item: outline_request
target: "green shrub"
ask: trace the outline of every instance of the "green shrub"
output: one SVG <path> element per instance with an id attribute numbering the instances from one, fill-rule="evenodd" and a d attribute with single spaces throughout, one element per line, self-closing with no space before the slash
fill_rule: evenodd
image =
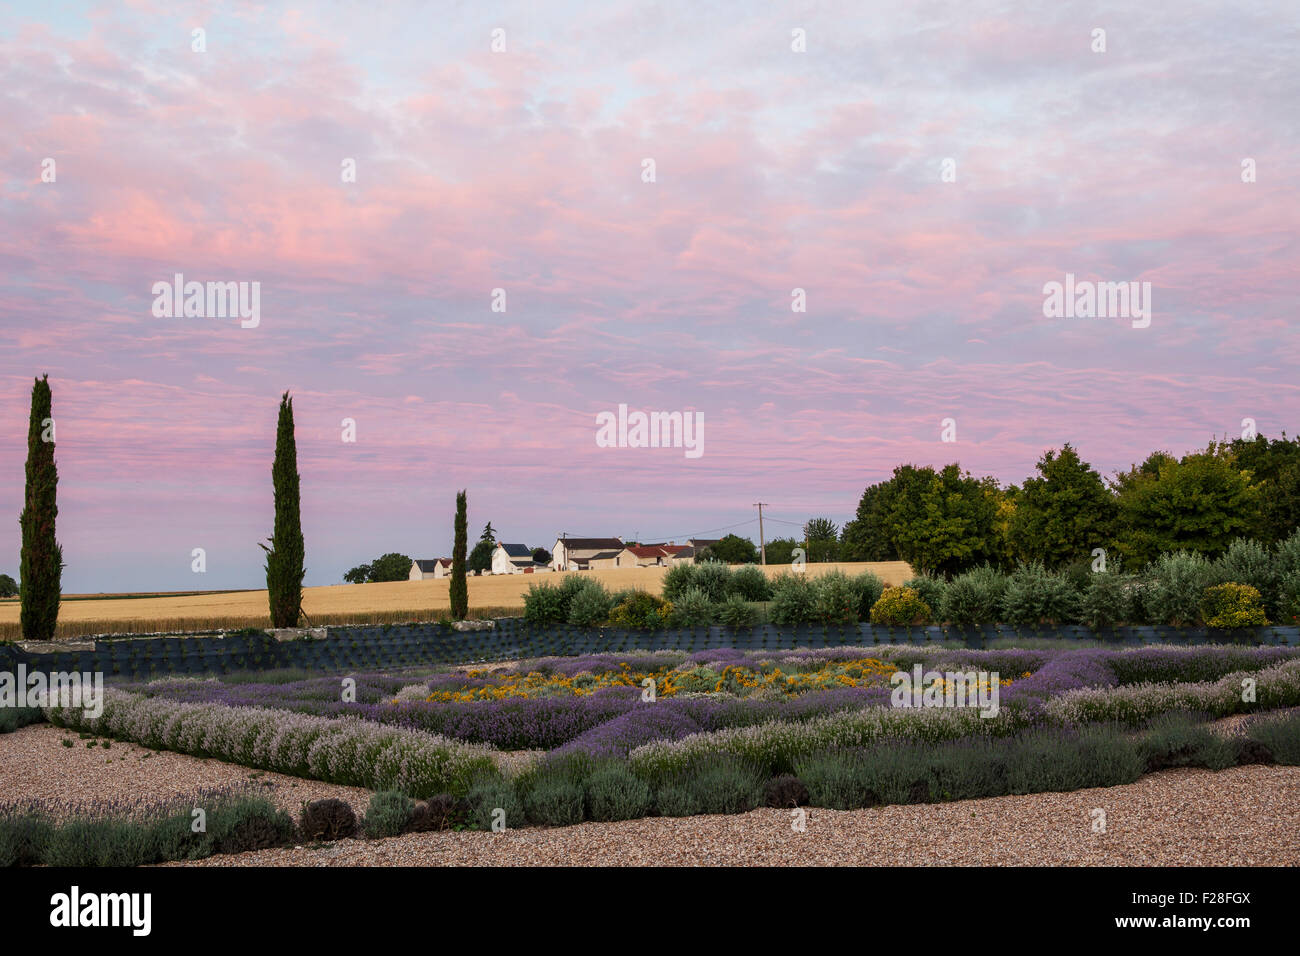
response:
<path id="1" fill-rule="evenodd" d="M 397 791 L 380 791 L 373 794 L 363 820 L 363 829 L 366 837 L 372 839 L 396 836 L 406 832 L 409 828 L 414 815 L 415 803 L 411 798 Z"/>
<path id="2" fill-rule="evenodd" d="M 0 868 L 19 866 L 34 866 L 45 860 L 45 853 L 54 825 L 43 811 L 30 807 L 0 809 Z"/>
<path id="3" fill-rule="evenodd" d="M 1080 619 L 1090 627 L 1097 629 L 1111 628 L 1131 620 L 1133 612 L 1133 582 L 1130 577 L 1116 572 L 1099 572 L 1090 574 L 1087 585 L 1080 597 L 1079 607 Z"/>
<path id="4" fill-rule="evenodd" d="M 583 821 L 585 796 L 582 787 L 560 775 L 541 775 L 531 784 L 524 795 L 525 814 L 530 823 L 548 826 L 566 826 L 579 823 Z"/>
<path id="5" fill-rule="evenodd" d="M 1184 626 L 1196 624 L 1199 619 L 1201 602 L 1206 587 L 1213 583 L 1213 567 L 1204 555 L 1195 552 L 1180 551 L 1160 555 L 1148 568 L 1148 580 L 1143 590 L 1143 605 L 1153 623 Z"/>
<path id="6" fill-rule="evenodd" d="M 681 593 L 672 605 L 671 621 L 674 626 L 681 627 L 707 626 L 712 623 L 714 615 L 714 606 L 708 595 L 700 588 L 692 587 Z"/>
<path id="7" fill-rule="evenodd" d="M 699 769 L 691 776 L 688 785 L 693 794 L 699 813 L 710 814 L 732 814 L 746 812 L 759 806 L 763 802 L 765 778 L 763 774 L 745 762 L 734 759 L 721 758 Z"/>
<path id="8" fill-rule="evenodd" d="M 647 814 L 652 804 L 652 794 L 649 786 L 632 774 L 625 764 L 617 763 L 600 768 L 585 780 L 586 804 L 590 820 L 609 821 L 641 818 Z"/>
<path id="9" fill-rule="evenodd" d="M 1152 720 L 1140 741 L 1139 750 L 1144 762 L 1145 773 L 1180 767 L 1202 767 L 1217 771 L 1236 765 L 1237 757 L 1232 743 L 1205 725 L 1209 715 L 1175 711 L 1164 714 Z"/>
<path id="10" fill-rule="evenodd" d="M 856 593 L 858 601 L 857 605 L 858 619 L 862 621 L 869 620 L 871 610 L 885 591 L 886 586 L 880 577 L 869 571 L 865 571 L 851 578 L 850 582 Z"/>
<path id="11" fill-rule="evenodd" d="M 718 561 L 706 561 L 696 565 L 696 572 L 692 587 L 697 588 L 704 592 L 711 602 L 722 602 L 727 596 L 731 588 L 732 572 L 727 565 Z"/>
<path id="12" fill-rule="evenodd" d="M 765 602 L 771 598 L 771 583 L 761 568 L 755 565 L 745 565 L 738 569 L 731 575 L 729 587 L 731 596 L 738 596 L 746 601 L 757 602 Z"/>
<path id="13" fill-rule="evenodd" d="M 1085 727 L 1076 733 L 1045 732 L 1023 735 L 1008 751 L 1007 771 L 1008 789 L 1011 794 L 1058 792 L 1131 783 L 1141 777 L 1145 764 L 1137 744 L 1114 726 Z"/>
<path id="14" fill-rule="evenodd" d="M 1250 585 L 1232 582 L 1207 587 L 1203 594 L 1200 613 L 1207 626 L 1214 628 L 1230 629 L 1263 626 L 1268 623 L 1258 590 Z"/>
<path id="15" fill-rule="evenodd" d="M 794 625 L 806 623 L 814 619 L 817 607 L 818 591 L 812 580 L 804 572 L 779 575 L 773 582 L 772 598 L 769 612 L 771 619 L 774 623 L 785 625 Z"/>
<path id="16" fill-rule="evenodd" d="M 613 608 L 609 615 L 610 626 L 625 628 L 656 628 L 664 626 L 670 616 L 672 608 L 670 603 L 645 591 L 638 590 L 615 595 L 613 599 Z"/>
<path id="17" fill-rule="evenodd" d="M 696 586 L 697 566 L 693 564 L 682 564 L 671 567 L 665 574 L 662 585 L 662 594 L 665 600 L 675 603 L 686 590 Z"/>
<path id="18" fill-rule="evenodd" d="M 540 625 L 563 623 L 567 617 L 566 598 L 560 587 L 549 582 L 531 584 L 528 591 L 524 596 L 524 608 L 523 617 L 529 624 Z"/>
<path id="19" fill-rule="evenodd" d="M 936 576 L 923 574 L 912 578 L 904 582 L 902 586 L 911 589 L 916 592 L 925 605 L 930 608 L 933 614 L 941 611 L 943 604 L 943 597 L 946 586 L 944 579 Z"/>
<path id="20" fill-rule="evenodd" d="M 1279 580 L 1277 605 L 1278 605 L 1277 619 L 1279 623 L 1292 626 L 1300 624 L 1300 571 L 1296 572 L 1289 572 L 1281 576 Z"/>
<path id="21" fill-rule="evenodd" d="M 1278 609 L 1278 588 L 1280 576 L 1280 564 L 1267 546 L 1255 540 L 1237 537 L 1230 545 L 1226 552 L 1213 562 L 1212 579 L 1215 584 L 1232 583 L 1248 585 L 1255 588 L 1259 593 L 1266 615 L 1276 617 Z"/>
<path id="22" fill-rule="evenodd" d="M 1291 711 L 1290 713 L 1253 718 L 1246 727 L 1246 734 L 1252 740 L 1263 746 L 1276 763 L 1293 766 L 1300 765 L 1300 711 Z"/>
<path id="23" fill-rule="evenodd" d="M 956 577 L 945 586 L 941 615 L 942 619 L 960 627 L 981 627 L 997 623 L 1000 614 L 1002 598 L 1007 586 L 1007 577 L 987 564 Z"/>
<path id="24" fill-rule="evenodd" d="M 732 629 L 743 629 L 752 627 L 757 623 L 758 615 L 758 609 L 742 596 L 738 594 L 732 594 L 727 600 L 716 606 L 716 617 L 719 624 Z"/>
<path id="25" fill-rule="evenodd" d="M 844 572 L 837 569 L 815 577 L 816 601 L 814 607 L 814 620 L 826 624 L 856 624 L 859 619 L 859 606 L 861 599 L 859 590 Z"/>
<path id="26" fill-rule="evenodd" d="M 502 780 L 483 781 L 471 788 L 466 798 L 469 808 L 469 821 L 476 829 L 491 830 L 497 810 L 503 811 L 503 823 L 507 828 L 523 826 L 526 819 L 523 804 L 513 786 Z"/>
<path id="27" fill-rule="evenodd" d="M 291 817 L 265 798 L 251 797 L 217 805 L 208 814 L 207 826 L 214 852 L 220 854 L 233 854 L 288 845 L 295 839 L 295 826 Z"/>
<path id="28" fill-rule="evenodd" d="M 932 616 L 931 609 L 911 587 L 899 587 L 887 588 L 870 610 L 870 619 L 873 624 L 888 626 L 908 626 L 928 623 Z"/>
<path id="29" fill-rule="evenodd" d="M 683 817 L 695 815 L 701 812 L 699 799 L 693 789 L 686 785 L 677 783 L 663 785 L 655 794 L 655 806 L 659 815 L 665 817 Z"/>
<path id="30" fill-rule="evenodd" d="M 594 627 L 603 624 L 609 616 L 611 609 L 611 598 L 604 586 L 596 579 L 576 579 L 582 581 L 584 586 L 576 588 L 569 604 L 567 623 L 577 627 Z"/>
<path id="31" fill-rule="evenodd" d="M 37 707 L 12 707 L 0 706 L 0 733 L 8 733 L 27 725 L 44 721 L 43 711 Z"/>
<path id="32" fill-rule="evenodd" d="M 1058 625 L 1077 621 L 1079 613 L 1079 593 L 1071 582 L 1062 574 L 1047 571 L 1040 563 L 1032 563 L 1018 568 L 1008 579 L 1001 601 L 1002 622 L 1015 627 L 1034 628 L 1043 625 Z"/>

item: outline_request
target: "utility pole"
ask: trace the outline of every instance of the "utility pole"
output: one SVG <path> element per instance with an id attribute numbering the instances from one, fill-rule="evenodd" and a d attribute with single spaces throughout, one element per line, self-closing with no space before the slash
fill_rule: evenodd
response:
<path id="1" fill-rule="evenodd" d="M 762 508 L 766 505 L 770 507 L 769 503 L 758 502 L 754 504 L 758 507 L 758 513 L 760 528 L 760 560 L 762 565 L 766 565 L 765 554 L 765 540 L 763 530 Z"/>

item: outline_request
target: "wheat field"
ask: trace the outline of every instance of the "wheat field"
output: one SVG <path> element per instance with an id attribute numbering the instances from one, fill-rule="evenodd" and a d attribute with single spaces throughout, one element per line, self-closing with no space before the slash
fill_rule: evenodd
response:
<path id="1" fill-rule="evenodd" d="M 61 602 L 58 637 L 68 638 L 92 634 L 223 629 L 269 626 L 267 592 L 263 590 L 131 597 L 83 596 Z M 369 584 L 319 586 L 304 589 L 303 608 L 310 624 L 394 623 L 443 617 L 449 610 L 449 578 Z M 578 572 L 468 577 L 471 616 L 486 617 L 520 613 L 525 593 L 533 582 L 556 582 L 572 573 L 600 580 L 611 591 L 636 587 L 659 594 L 666 568 L 632 568 Z M 911 568 L 903 562 L 809 564 L 807 572 L 815 576 L 837 568 L 851 574 L 871 570 L 887 584 L 898 585 L 911 576 Z M 20 638 L 18 601 L 0 601 L 0 640 Z M 770 578 L 789 571 L 789 566 L 768 566 L 765 570 Z"/>

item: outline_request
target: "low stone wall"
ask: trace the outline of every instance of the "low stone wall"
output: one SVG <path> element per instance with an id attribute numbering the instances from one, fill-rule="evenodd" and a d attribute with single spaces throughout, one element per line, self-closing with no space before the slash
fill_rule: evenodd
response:
<path id="1" fill-rule="evenodd" d="M 288 668 L 325 673 L 378 670 L 548 656 L 567 656 L 676 649 L 690 652 L 728 647 L 751 650 L 901 643 L 942 643 L 979 648 L 999 639 L 1047 639 L 1066 644 L 1097 640 L 1116 645 L 1189 645 L 1215 643 L 1300 646 L 1300 627 L 1268 627 L 1228 632 L 1153 626 L 1096 631 L 1080 626 L 1033 630 L 996 627 L 974 630 L 938 627 L 878 627 L 867 624 L 839 626 L 806 625 L 797 627 L 769 625 L 739 631 L 717 627 L 647 631 L 567 627 L 532 628 L 520 619 L 501 619 L 491 626 L 465 630 L 439 623 L 361 627 L 350 626 L 161 637 L 127 637 L 46 645 L 0 644 L 0 670 L 13 671 L 20 662 L 30 670 L 100 672 L 108 679 L 134 680 Z"/>

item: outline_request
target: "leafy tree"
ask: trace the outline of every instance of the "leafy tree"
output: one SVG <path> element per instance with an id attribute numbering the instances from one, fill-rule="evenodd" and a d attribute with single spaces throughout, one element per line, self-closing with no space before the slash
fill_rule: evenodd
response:
<path id="1" fill-rule="evenodd" d="M 454 620 L 464 620 L 468 614 L 468 594 L 466 578 L 467 518 L 467 492 L 463 490 L 457 493 L 454 529 L 454 544 L 449 592 L 451 614 Z"/>
<path id="2" fill-rule="evenodd" d="M 871 485 L 864 490 L 854 519 L 846 523 L 841 533 L 840 548 L 840 559 L 844 561 L 890 561 L 898 559 L 897 549 L 886 533 L 884 518 L 895 491 L 894 479 Z"/>
<path id="3" fill-rule="evenodd" d="M 370 578 L 372 567 L 370 564 L 362 564 L 351 569 L 344 574 L 343 579 L 346 583 L 366 583 Z"/>
<path id="4" fill-rule="evenodd" d="M 275 457 L 272 468 L 275 509 L 274 531 L 270 539 L 271 547 L 260 545 L 267 554 L 265 567 L 272 627 L 280 628 L 296 626 L 301 615 L 302 585 L 304 577 L 304 544 L 300 519 L 299 475 L 297 470 L 292 399 L 286 390 L 280 404 Z"/>
<path id="5" fill-rule="evenodd" d="M 543 547 L 538 547 L 533 550 L 532 555 L 534 562 L 544 564 L 549 564 L 552 559 L 551 553 Z"/>
<path id="6" fill-rule="evenodd" d="M 1206 451 L 1189 454 L 1179 461 L 1161 453 L 1151 456 L 1144 465 L 1115 478 L 1119 516 L 1118 548 L 1125 557 L 1140 563 L 1153 560 L 1163 552 L 1188 551 L 1212 556 L 1224 553 L 1234 538 L 1247 535 L 1260 526 L 1260 488 L 1237 462 L 1229 446 L 1211 444 Z"/>
<path id="7" fill-rule="evenodd" d="M 801 542 L 793 538 L 779 538 L 765 542 L 765 554 L 767 565 L 792 564 L 794 549 L 804 547 Z"/>
<path id="8" fill-rule="evenodd" d="M 6 574 L 0 574 L 0 598 L 11 598 L 19 595 L 19 588 L 17 582 L 10 576 Z"/>
<path id="9" fill-rule="evenodd" d="M 710 552 L 711 558 L 728 564 L 745 564 L 758 562 L 758 550 L 751 540 L 732 533 L 727 535 L 706 550 Z"/>
<path id="10" fill-rule="evenodd" d="M 1117 507 L 1101 476 L 1067 442 L 1059 452 L 1047 450 L 1036 465 L 1039 476 L 1028 478 L 1016 502 L 1009 529 L 1009 539 L 1016 557 L 1026 563 L 1040 563 L 1051 570 L 1091 554 L 1093 548 L 1110 546 Z"/>
<path id="11" fill-rule="evenodd" d="M 468 563 L 470 572 L 478 573 L 490 571 L 492 566 L 492 556 L 495 549 L 494 543 L 486 539 L 481 539 L 476 544 L 469 556 Z"/>
<path id="12" fill-rule="evenodd" d="M 408 580 L 413 561 L 410 557 L 399 553 L 387 553 L 369 564 L 370 572 L 367 580 L 373 583 Z"/>
<path id="13" fill-rule="evenodd" d="M 1252 481 L 1260 486 L 1260 521 L 1251 535 L 1268 544 L 1274 544 L 1288 537 L 1300 524 L 1300 439 L 1287 439 L 1285 431 L 1280 439 L 1270 440 L 1261 434 L 1252 440 L 1238 438 L 1230 443 L 1229 449 L 1242 469 L 1250 472 Z"/>
<path id="14" fill-rule="evenodd" d="M 56 629 L 61 593 L 62 551 L 56 539 L 57 502 L 56 497 L 58 477 L 54 454 L 54 425 L 52 415 L 52 397 L 47 375 L 34 382 L 30 410 L 24 506 L 20 516 L 21 536 L 20 569 L 20 624 L 23 637 L 29 640 L 52 640 Z"/>
<path id="15" fill-rule="evenodd" d="M 930 467 L 900 466 L 894 470 L 894 488 L 888 498 L 883 520 L 885 534 L 897 549 L 898 555 L 920 573 L 938 573 L 949 575 L 987 561 L 996 560 L 998 548 L 995 526 L 998 493 L 996 480 L 992 478 L 977 479 L 953 463 L 938 471 Z"/>
<path id="16" fill-rule="evenodd" d="M 812 562 L 826 562 L 836 560 L 838 552 L 838 540 L 839 530 L 833 519 L 822 517 L 817 517 L 809 520 L 802 529 L 807 546 L 807 561 Z"/>

